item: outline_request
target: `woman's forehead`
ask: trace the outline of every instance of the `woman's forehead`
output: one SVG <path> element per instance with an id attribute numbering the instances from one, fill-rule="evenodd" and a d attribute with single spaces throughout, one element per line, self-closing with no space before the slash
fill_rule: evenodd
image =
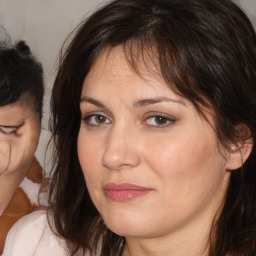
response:
<path id="1" fill-rule="evenodd" d="M 158 60 L 154 61 L 152 56 L 151 60 L 147 59 L 143 57 L 143 52 L 140 57 L 138 54 L 132 55 L 132 52 L 127 51 L 128 47 L 127 49 L 124 45 L 120 45 L 115 47 L 108 47 L 102 50 L 95 59 L 92 64 L 90 69 L 85 78 L 85 81 L 87 77 L 97 79 L 102 76 L 102 72 L 105 71 L 109 77 L 115 77 L 120 76 L 121 80 L 121 74 L 125 73 L 125 69 L 129 73 L 133 73 L 137 75 L 142 79 L 149 80 L 152 78 L 157 79 L 164 81 L 160 72 L 159 67 Z M 149 53 L 145 54 L 148 55 Z"/>

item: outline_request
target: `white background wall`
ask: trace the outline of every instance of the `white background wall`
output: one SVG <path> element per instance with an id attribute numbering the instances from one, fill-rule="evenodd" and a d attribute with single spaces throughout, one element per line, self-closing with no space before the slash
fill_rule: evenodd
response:
<path id="1" fill-rule="evenodd" d="M 45 74 L 46 92 L 44 108 L 43 129 L 44 127 L 40 143 L 41 147 L 38 154 L 42 158 L 44 154 L 42 153 L 47 140 L 47 132 L 49 112 L 49 98 L 57 64 L 59 50 L 66 36 L 78 25 L 80 21 L 92 12 L 93 10 L 106 1 L 107 0 L 0 0 L 0 23 L 8 30 L 13 41 L 20 39 L 25 40 L 31 48 L 33 52 L 38 58 L 42 62 Z M 246 11 L 256 25 L 256 0 L 237 0 Z"/>

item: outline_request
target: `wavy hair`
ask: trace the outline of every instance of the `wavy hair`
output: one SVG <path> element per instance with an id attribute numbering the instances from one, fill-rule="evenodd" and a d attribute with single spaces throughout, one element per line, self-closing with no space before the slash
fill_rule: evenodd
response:
<path id="1" fill-rule="evenodd" d="M 66 240 L 73 256 L 79 251 L 88 252 L 92 255 L 98 250 L 100 256 L 115 256 L 121 254 L 123 239 L 108 229 L 91 201 L 77 156 L 77 140 L 81 118 L 79 105 L 83 81 L 100 53 L 105 49 L 110 49 L 116 46 L 123 46 L 128 62 L 137 73 L 144 66 L 150 71 L 160 74 L 173 91 L 192 102 L 199 113 L 203 114 L 202 106 L 214 111 L 216 133 L 220 143 L 227 147 L 234 142 L 250 139 L 255 142 L 256 128 L 256 34 L 249 20 L 242 10 L 230 0 L 114 0 L 100 8 L 78 27 L 70 43 L 62 55 L 52 93 L 51 106 L 52 115 L 51 126 L 55 148 L 53 159 L 54 163 L 50 192 L 50 208 L 53 212 L 54 227 L 60 236 Z M 232 172 L 230 182 L 221 212 L 213 222 L 209 240 L 209 256 L 250 256 L 256 254 L 256 150 L 254 145 L 251 155 L 241 168 Z M 239 123 L 247 128 L 247 133 L 237 129 Z"/>

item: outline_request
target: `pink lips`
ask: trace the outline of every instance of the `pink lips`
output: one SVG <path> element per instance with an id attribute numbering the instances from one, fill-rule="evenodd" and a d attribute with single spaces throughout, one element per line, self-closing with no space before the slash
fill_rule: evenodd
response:
<path id="1" fill-rule="evenodd" d="M 128 183 L 123 183 L 119 184 L 113 183 L 107 183 L 103 188 L 105 192 L 106 197 L 111 200 L 114 201 L 119 202 L 123 202 L 131 200 L 142 196 L 153 190 L 151 189 Z"/>

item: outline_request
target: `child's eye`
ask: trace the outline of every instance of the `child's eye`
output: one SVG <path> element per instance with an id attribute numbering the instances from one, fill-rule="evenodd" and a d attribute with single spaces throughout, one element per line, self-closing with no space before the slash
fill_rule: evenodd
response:
<path id="1" fill-rule="evenodd" d="M 18 127 L 16 126 L 6 126 L 0 125 L 0 132 L 7 134 L 15 133 Z"/>
<path id="2" fill-rule="evenodd" d="M 83 118 L 83 119 L 87 125 L 96 126 L 104 124 L 108 124 L 112 122 L 105 116 L 100 114 L 91 114 L 87 116 Z"/>
<path id="3" fill-rule="evenodd" d="M 147 118 L 145 122 L 147 125 L 154 126 L 158 128 L 158 127 L 162 128 L 160 127 L 166 127 L 170 125 L 176 121 L 172 118 L 167 116 L 159 115 L 153 115 L 155 116 L 151 116 Z"/>

